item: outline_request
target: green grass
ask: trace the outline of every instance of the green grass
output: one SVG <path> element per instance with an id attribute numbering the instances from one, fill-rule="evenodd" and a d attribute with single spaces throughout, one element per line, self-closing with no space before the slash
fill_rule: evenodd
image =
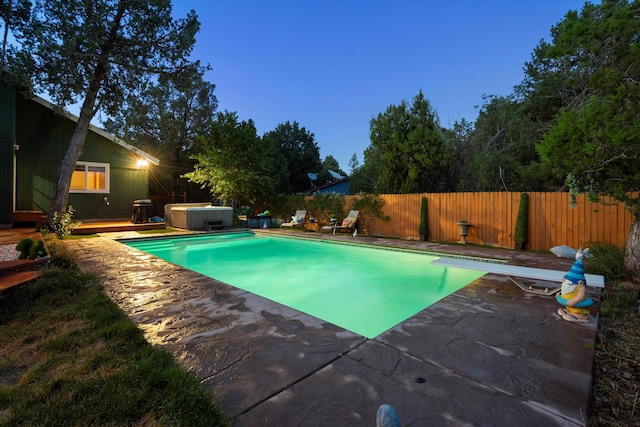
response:
<path id="1" fill-rule="evenodd" d="M 0 426 L 44 425 L 99 425 L 226 426 L 228 422 L 196 378 L 177 365 L 170 354 L 148 344 L 140 331 L 104 293 L 98 277 L 74 268 L 62 269 L 51 266 L 40 279 L 22 290 L 0 298 Z"/>
<path id="2" fill-rule="evenodd" d="M 596 348 L 594 352 L 593 385 L 591 405 L 588 427 L 606 426 L 611 427 L 621 427 L 640 426 L 640 335 L 640 316 L 638 302 L 640 287 L 638 282 L 621 281 L 616 283 L 609 283 L 603 292 L 599 315 L 599 324 Z"/>
<path id="3" fill-rule="evenodd" d="M 593 385 L 588 427 L 608 426 L 619 427 L 640 426 L 640 348 L 640 314 L 639 310 L 640 284 L 624 267 L 624 249 L 612 245 L 600 243 L 593 243 L 589 245 L 593 257 L 585 259 L 585 270 L 591 273 L 605 275 L 607 284 L 602 293 L 599 315 L 597 341 L 594 351 Z"/>
<path id="4" fill-rule="evenodd" d="M 585 270 L 590 273 L 604 275 L 608 281 L 615 281 L 623 279 L 628 275 L 624 265 L 624 249 L 610 244 L 594 242 L 589 244 L 590 252 L 593 257 L 585 258 Z"/>

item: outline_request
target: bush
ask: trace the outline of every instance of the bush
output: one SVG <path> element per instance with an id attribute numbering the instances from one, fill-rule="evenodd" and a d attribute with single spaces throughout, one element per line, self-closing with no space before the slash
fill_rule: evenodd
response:
<path id="1" fill-rule="evenodd" d="M 333 193 L 322 193 L 316 194 L 308 202 L 307 208 L 310 212 L 311 216 L 315 217 L 317 222 L 322 223 L 329 223 L 329 220 L 332 215 L 340 220 L 346 216 L 344 211 L 345 201 L 345 195 Z"/>
<path id="2" fill-rule="evenodd" d="M 521 196 L 519 207 L 517 220 L 514 235 L 514 240 L 516 243 L 516 249 L 522 249 L 528 240 L 528 224 L 529 198 L 527 193 L 522 193 Z"/>
<path id="3" fill-rule="evenodd" d="M 71 220 L 75 211 L 71 204 L 63 215 L 60 215 L 55 211 L 49 223 L 45 227 L 45 231 L 49 231 L 54 233 L 61 239 L 65 236 L 69 234 L 80 224 Z"/>
<path id="4" fill-rule="evenodd" d="M 428 222 L 428 214 L 427 201 L 426 197 L 422 197 L 421 204 L 420 218 L 419 229 L 419 235 L 423 237 L 425 241 L 428 240 L 429 229 Z"/>
<path id="5" fill-rule="evenodd" d="M 76 255 L 67 248 L 66 244 L 55 235 L 48 235 L 44 237 L 46 245 L 49 250 L 51 258 L 51 264 L 62 269 L 77 269 L 78 267 Z"/>
<path id="6" fill-rule="evenodd" d="M 597 274 L 605 276 L 608 281 L 617 281 L 625 278 L 628 273 L 624 265 L 624 249 L 607 243 L 594 242 L 589 244 L 591 258 L 585 258 L 585 270 L 592 274 Z"/>

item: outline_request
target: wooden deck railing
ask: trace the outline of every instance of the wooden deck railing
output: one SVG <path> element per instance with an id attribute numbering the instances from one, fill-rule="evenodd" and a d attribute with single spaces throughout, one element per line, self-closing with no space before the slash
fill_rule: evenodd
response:
<path id="1" fill-rule="evenodd" d="M 486 192 L 482 193 L 452 193 L 396 194 L 379 195 L 385 202 L 383 212 L 391 218 L 386 222 L 364 213 L 366 230 L 359 230 L 370 235 L 418 240 L 418 233 L 421 197 L 427 197 L 429 228 L 429 240 L 443 242 L 455 242 L 460 240 L 458 221 L 467 220 L 472 226 L 466 239 L 468 243 L 510 248 L 514 246 L 513 237 L 521 193 L 503 192 Z M 525 249 L 546 250 L 559 245 L 566 245 L 576 248 L 592 242 L 602 242 L 624 247 L 634 216 L 620 204 L 605 198 L 606 203 L 590 204 L 584 195 L 578 197 L 578 205 L 573 210 L 570 206 L 569 194 L 565 192 L 549 193 L 529 193 L 529 239 Z M 346 196 L 346 206 L 350 206 L 352 198 L 358 196 Z"/>

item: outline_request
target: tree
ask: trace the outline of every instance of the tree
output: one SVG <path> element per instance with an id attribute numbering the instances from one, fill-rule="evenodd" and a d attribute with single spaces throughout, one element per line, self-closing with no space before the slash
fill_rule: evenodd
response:
<path id="1" fill-rule="evenodd" d="M 169 0 L 132 1 L 128 0 L 102 0 L 70 2 L 66 0 L 36 0 L 29 26 L 19 38 L 21 48 L 10 61 L 10 71 L 21 77 L 21 83 L 34 92 L 47 91 L 56 105 L 63 107 L 81 102 L 79 118 L 58 172 L 50 207 L 50 219 L 55 211 L 61 216 L 66 210 L 71 177 L 76 163 L 82 152 L 90 122 L 99 110 L 110 116 L 116 114 L 125 99 L 140 88 L 140 83 L 151 76 L 179 69 L 189 64 L 187 59 L 194 44 L 199 25 L 193 10 L 184 19 L 174 20 L 171 16 L 171 5 Z"/>
<path id="2" fill-rule="evenodd" d="M 346 172 L 342 171 L 337 160 L 333 156 L 329 155 L 322 161 L 322 165 L 316 184 L 317 186 L 332 182 L 336 180 L 330 172 L 330 170 L 339 174 L 339 175 L 346 176 Z"/>
<path id="3" fill-rule="evenodd" d="M 443 137 L 446 145 L 450 149 L 455 160 L 452 163 L 449 173 L 448 180 L 456 191 L 473 191 L 477 176 L 476 171 L 470 166 L 474 159 L 475 151 L 476 147 L 472 146 L 472 139 L 474 128 L 473 124 L 464 119 L 454 122 L 452 129 L 443 129 Z"/>
<path id="4" fill-rule="evenodd" d="M 150 180 L 150 194 L 167 194 L 172 191 L 180 192 L 184 191 L 183 174 L 192 170 L 194 162 L 190 157 L 198 150 L 198 137 L 204 135 L 210 130 L 217 104 L 217 100 L 214 94 L 215 85 L 204 80 L 204 73 L 210 68 L 197 62 L 170 73 L 162 73 L 156 82 L 147 82 L 140 92 L 129 96 L 118 113 L 103 123 L 106 130 L 127 140 L 136 146 L 155 155 L 161 160 L 161 172 Z"/>
<path id="5" fill-rule="evenodd" d="M 610 196 L 624 204 L 635 217 L 625 250 L 625 266 L 629 271 L 640 272 L 640 199 L 637 192 L 640 187 L 640 136 L 640 47 L 637 42 L 640 31 L 640 22 L 637 18 L 640 1 L 609 0 L 597 5 L 586 3 L 581 13 L 571 12 L 552 31 L 554 41 L 537 50 L 536 63 L 544 64 L 546 73 L 560 76 L 569 82 L 580 81 L 582 90 L 558 112 L 556 124 L 547 132 L 537 148 L 542 159 L 558 177 L 565 177 L 573 196 L 582 192 L 588 193 L 590 201 L 598 201 L 601 195 Z"/>
<path id="6" fill-rule="evenodd" d="M 3 28 L 2 45 L 0 53 L 0 79 L 2 79 L 3 75 L 8 51 L 14 47 L 8 43 L 8 38 L 10 31 L 16 37 L 20 37 L 29 21 L 30 16 L 31 4 L 30 0 L 0 0 L 0 16 L 3 22 Z"/>
<path id="7" fill-rule="evenodd" d="M 273 177 L 275 147 L 264 144 L 257 135 L 257 130 L 252 120 L 239 122 L 236 113 L 225 111 L 217 114 L 217 118 L 213 123 L 207 137 L 201 137 L 202 152 L 196 154 L 192 157 L 197 161 L 194 171 L 184 174 L 184 177 L 209 189 L 213 197 L 224 200 L 231 204 L 232 200 L 240 204 L 253 204 L 259 201 L 264 200 L 274 195 L 275 181 Z"/>
<path id="8" fill-rule="evenodd" d="M 360 167 L 360 165 L 356 153 L 354 153 L 351 158 L 348 164 L 349 170 L 350 168 L 350 173 L 352 173 Z"/>
<path id="9" fill-rule="evenodd" d="M 473 184 L 470 190 L 477 191 L 541 191 L 546 189 L 549 181 L 539 167 L 539 157 L 535 150 L 535 145 L 539 138 L 539 123 L 533 120 L 525 113 L 522 101 L 518 100 L 513 96 L 483 96 L 484 103 L 481 108 L 470 139 L 471 151 L 467 160 L 467 171 L 473 174 Z"/>
<path id="10" fill-rule="evenodd" d="M 388 107 L 385 113 L 380 113 L 377 118 L 370 120 L 370 137 L 372 149 L 369 154 L 374 152 L 381 156 L 380 169 L 377 186 L 378 192 L 398 193 L 407 193 L 447 191 L 451 189 L 450 184 L 446 179 L 453 157 L 451 152 L 445 144 L 436 113 L 420 91 L 410 107 L 404 100 L 400 105 Z"/>
<path id="11" fill-rule="evenodd" d="M 288 121 L 275 127 L 275 129 L 263 135 L 263 141 L 270 143 L 277 147 L 286 167 L 284 177 L 278 184 L 276 188 L 277 193 L 291 194 L 304 191 L 308 189 L 310 184 L 307 173 L 319 173 L 322 167 L 320 156 L 319 148 L 315 140 L 314 134 L 302 127 L 296 122 L 291 123 Z"/>

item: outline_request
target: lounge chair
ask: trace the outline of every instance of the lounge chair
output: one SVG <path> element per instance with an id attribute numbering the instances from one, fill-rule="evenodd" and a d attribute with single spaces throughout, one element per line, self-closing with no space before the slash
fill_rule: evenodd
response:
<path id="1" fill-rule="evenodd" d="M 287 228 L 303 228 L 305 223 L 307 222 L 307 210 L 298 210 L 292 218 L 290 222 L 281 224 L 280 227 Z"/>
<path id="2" fill-rule="evenodd" d="M 349 212 L 348 216 L 344 219 L 340 225 L 339 224 L 327 226 L 323 226 L 320 231 L 333 232 L 334 235 L 336 231 L 342 231 L 347 232 L 355 230 L 355 227 L 358 220 L 359 214 L 359 210 L 353 210 Z"/>

